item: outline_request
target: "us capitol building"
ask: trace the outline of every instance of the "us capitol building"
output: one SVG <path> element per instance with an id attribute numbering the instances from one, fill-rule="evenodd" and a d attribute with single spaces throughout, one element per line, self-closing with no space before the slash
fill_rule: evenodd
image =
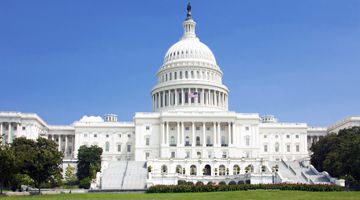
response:
<path id="1" fill-rule="evenodd" d="M 97 145 L 103 148 L 102 169 L 92 184 L 92 188 L 107 189 L 142 189 L 153 184 L 177 184 L 178 180 L 207 183 L 211 181 L 217 183 L 221 181 L 241 183 L 277 183 L 284 182 L 316 184 L 321 183 L 344 184 L 341 180 L 330 177 L 326 172 L 319 172 L 309 163 L 310 145 L 329 133 L 336 133 L 341 129 L 360 125 L 360 117 L 349 117 L 326 128 L 313 128 L 304 123 L 281 123 L 272 115 L 261 116 L 256 113 L 239 113 L 228 110 L 229 90 L 222 82 L 223 73 L 218 65 L 212 52 L 195 34 L 196 23 L 191 16 L 191 6 L 188 4 L 188 11 L 183 25 L 184 33 L 180 40 L 169 48 L 165 55 L 163 63 L 156 75 L 157 83 L 151 92 L 152 106 L 153 112 L 147 113 L 136 112 L 132 122 L 119 122 L 115 114 L 108 114 L 103 117 L 93 116 L 86 116 L 70 125 L 66 126 L 49 125 L 36 114 L 12 112 L 0 112 L 0 133 L 2 137 L 2 144 L 10 143 L 17 137 L 31 138 L 44 137 L 55 141 L 60 151 L 64 153 L 63 169 L 72 164 L 76 166 L 77 151 L 81 145 Z"/>

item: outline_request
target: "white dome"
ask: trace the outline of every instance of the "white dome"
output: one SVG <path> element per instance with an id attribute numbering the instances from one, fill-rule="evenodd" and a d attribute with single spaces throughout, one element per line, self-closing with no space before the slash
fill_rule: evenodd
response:
<path id="1" fill-rule="evenodd" d="M 197 38 L 183 38 L 183 39 L 179 41 L 170 47 L 166 54 L 164 58 L 164 64 L 165 64 L 172 61 L 185 59 L 198 60 L 207 61 L 214 65 L 216 65 L 216 60 L 214 55 L 207 45 L 203 43 Z"/>

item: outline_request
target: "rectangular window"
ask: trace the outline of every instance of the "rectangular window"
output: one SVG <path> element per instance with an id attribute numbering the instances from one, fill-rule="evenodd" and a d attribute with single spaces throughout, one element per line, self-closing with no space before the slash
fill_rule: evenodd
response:
<path id="1" fill-rule="evenodd" d="M 117 146 L 117 151 L 120 152 L 121 152 L 121 145 L 119 143 Z"/>
<path id="2" fill-rule="evenodd" d="M 300 138 L 299 137 L 299 135 L 296 135 L 296 139 Z"/>
<path id="3" fill-rule="evenodd" d="M 206 127 L 206 130 L 209 131 L 212 129 L 210 127 Z"/>
<path id="4" fill-rule="evenodd" d="M 171 152 L 171 158 L 175 158 L 175 152 Z"/>
<path id="5" fill-rule="evenodd" d="M 26 128 L 27 127 L 22 127 L 22 130 L 25 130 Z"/>
<path id="6" fill-rule="evenodd" d="M 268 152 L 268 146 L 266 145 L 264 145 L 264 152 Z"/>
<path id="7" fill-rule="evenodd" d="M 190 127 L 185 127 L 185 130 L 188 131 L 190 130 Z"/>
<path id="8" fill-rule="evenodd" d="M 190 158 L 190 152 L 188 150 L 186 153 L 186 157 L 184 158 Z"/>
<path id="9" fill-rule="evenodd" d="M 198 125 L 196 128 L 197 131 L 200 131 L 200 127 Z"/>
<path id="10" fill-rule="evenodd" d="M 287 145 L 287 152 L 290 152 L 290 145 Z"/>
<path id="11" fill-rule="evenodd" d="M 84 134 L 83 137 L 86 138 L 87 136 L 87 134 Z"/>
<path id="12" fill-rule="evenodd" d="M 150 126 L 146 126 L 146 130 L 150 130 Z"/>
<path id="13" fill-rule="evenodd" d="M 131 145 L 127 145 L 127 152 L 131 152 Z"/>
<path id="14" fill-rule="evenodd" d="M 147 153 L 146 151 L 145 156 L 147 160 L 150 156 L 150 153 L 148 152 Z"/>
<path id="15" fill-rule="evenodd" d="M 179 75 L 181 80 L 182 78 L 182 71 L 178 72 L 181 73 Z"/>
<path id="16" fill-rule="evenodd" d="M 246 131 L 249 131 L 250 128 L 247 126 L 245 128 Z"/>
<path id="17" fill-rule="evenodd" d="M 296 145 L 296 152 L 299 152 L 300 150 L 300 146 L 298 145 Z"/>
<path id="18" fill-rule="evenodd" d="M 149 146 L 150 144 L 150 138 L 146 138 L 146 146 Z"/>

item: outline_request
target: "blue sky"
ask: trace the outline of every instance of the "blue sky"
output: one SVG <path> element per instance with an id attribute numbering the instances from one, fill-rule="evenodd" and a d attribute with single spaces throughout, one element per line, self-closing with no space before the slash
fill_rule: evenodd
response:
<path id="1" fill-rule="evenodd" d="M 120 120 L 131 120 L 135 112 L 144 112 L 151 111 L 151 102 L 150 91 L 156 82 L 155 74 L 162 63 L 163 57 L 169 47 L 182 36 L 182 23 L 186 14 L 186 0 L 124 0 L 120 1 L 70 0 L 55 1 L 41 0 L 0 0 L 0 111 L 35 112 L 50 124 L 68 124 L 79 119 L 83 115 L 102 115 L 106 113 L 117 113 Z M 297 122 L 306 122 L 310 125 L 326 126 L 346 116 L 353 115 L 360 115 L 360 0 L 228 0 L 224 1 L 212 0 L 192 0 L 193 16 L 197 23 L 197 33 L 201 40 L 212 49 L 224 74 L 223 81 L 230 88 L 229 106 L 232 111 L 266 114 L 273 114 L 282 121 Z"/>

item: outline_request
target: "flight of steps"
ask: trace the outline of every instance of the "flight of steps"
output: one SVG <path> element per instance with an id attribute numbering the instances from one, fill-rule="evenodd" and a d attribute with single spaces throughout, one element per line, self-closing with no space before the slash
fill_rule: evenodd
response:
<path id="1" fill-rule="evenodd" d="M 101 183 L 101 189 L 108 190 L 126 190 L 141 189 L 145 189 L 146 185 L 147 173 L 146 162 L 132 161 L 113 161 L 109 163 L 108 168 L 104 170 L 102 174 Z"/>
<path id="2" fill-rule="evenodd" d="M 320 173 L 316 173 L 309 168 L 310 167 L 305 167 L 301 165 L 298 161 L 277 161 L 275 162 L 268 163 L 272 166 L 277 165 L 279 166 L 279 172 L 286 180 L 287 178 L 286 182 L 295 183 L 320 184 L 331 184 L 330 180 L 326 177 L 326 175 Z"/>

